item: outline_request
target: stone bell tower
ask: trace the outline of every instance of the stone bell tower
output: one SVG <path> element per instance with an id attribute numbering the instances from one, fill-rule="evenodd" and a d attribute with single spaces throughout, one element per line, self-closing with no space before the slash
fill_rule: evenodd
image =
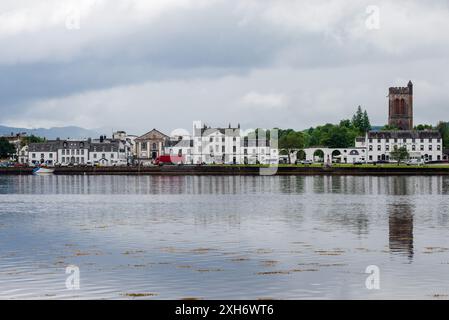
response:
<path id="1" fill-rule="evenodd" d="M 407 87 L 389 87 L 389 119 L 388 124 L 391 126 L 395 126 L 402 130 L 413 130 L 413 85 L 410 80 Z"/>

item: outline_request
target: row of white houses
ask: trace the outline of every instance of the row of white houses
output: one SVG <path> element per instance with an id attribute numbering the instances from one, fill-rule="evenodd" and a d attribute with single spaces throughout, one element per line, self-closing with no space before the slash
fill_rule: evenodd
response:
<path id="1" fill-rule="evenodd" d="M 115 132 L 111 140 L 103 136 L 99 139 L 71 140 L 52 140 L 41 143 L 33 143 L 22 148 L 19 154 L 19 162 L 31 165 L 43 164 L 50 165 L 65 164 L 94 165 L 99 164 L 103 165 L 152 164 L 161 156 L 173 156 L 176 162 L 187 164 L 268 164 L 279 163 L 279 154 L 277 146 L 277 138 L 272 141 L 260 133 L 256 137 L 253 130 L 247 133 L 241 132 L 240 126 L 224 128 L 212 128 L 195 121 L 193 128 L 193 134 L 176 132 L 169 136 L 155 129 L 139 137 L 127 135 L 124 131 Z"/>
<path id="2" fill-rule="evenodd" d="M 175 133 L 170 136 L 164 134 L 158 130 L 154 129 L 135 140 L 135 150 L 136 160 L 142 164 L 154 162 L 160 155 L 169 155 L 178 158 L 182 158 L 182 163 L 187 164 L 267 164 L 278 163 L 279 159 L 279 153 L 276 139 L 271 140 L 261 132 L 256 136 L 254 131 L 242 132 L 239 125 L 235 127 L 228 126 L 228 128 L 214 128 L 205 125 L 198 121 L 193 123 L 193 135 L 186 132 Z"/>
<path id="3" fill-rule="evenodd" d="M 429 130 L 421 131 L 410 130 L 408 131 L 403 130 L 399 131 L 370 131 L 363 137 L 357 137 L 355 141 L 355 147 L 343 148 L 332 148 L 322 147 L 304 149 L 305 159 L 314 162 L 333 162 L 350 163 L 361 162 L 365 163 L 384 162 L 394 162 L 391 156 L 391 152 L 396 148 L 400 148 L 405 147 L 409 154 L 409 158 L 425 161 L 440 161 L 447 160 L 443 153 L 443 143 L 441 135 L 438 131 Z"/>
<path id="4" fill-rule="evenodd" d="M 133 150 L 132 145 L 127 139 L 122 140 L 114 138 L 108 139 L 103 136 L 98 139 L 72 140 L 71 139 L 63 140 L 59 139 L 51 140 L 41 143 L 32 143 L 22 149 L 19 154 L 19 162 L 31 165 L 45 164 L 50 166 L 59 164 L 63 165 L 67 164 L 78 165 L 98 164 L 103 165 L 127 165 L 132 158 L 132 154 Z"/>

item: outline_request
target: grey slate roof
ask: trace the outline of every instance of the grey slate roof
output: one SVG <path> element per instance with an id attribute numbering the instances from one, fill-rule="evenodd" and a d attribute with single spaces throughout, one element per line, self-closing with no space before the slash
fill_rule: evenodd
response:
<path id="1" fill-rule="evenodd" d="M 67 150 L 76 149 L 88 149 L 92 152 L 118 152 L 120 144 L 118 140 L 107 140 L 103 143 L 97 142 L 91 142 L 91 140 L 81 140 L 77 141 L 67 140 L 51 140 L 41 143 L 33 143 L 29 144 L 29 152 L 56 152 L 60 149 L 69 149 Z"/>
<path id="2" fill-rule="evenodd" d="M 368 138 L 371 139 L 430 139 L 428 138 L 437 139 L 441 139 L 441 135 L 439 131 L 431 130 L 420 131 L 412 130 L 408 131 L 404 130 L 400 130 L 396 131 L 372 131 L 368 132 Z"/>

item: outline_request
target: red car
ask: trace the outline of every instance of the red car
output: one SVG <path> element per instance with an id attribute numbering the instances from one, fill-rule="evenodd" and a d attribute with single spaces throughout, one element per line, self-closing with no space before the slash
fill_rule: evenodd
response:
<path id="1" fill-rule="evenodd" d="M 14 163 L 14 167 L 27 167 L 28 165 L 24 163 Z"/>
<path id="2" fill-rule="evenodd" d="M 164 155 L 156 158 L 156 159 L 154 162 L 155 165 L 176 165 L 183 164 L 185 161 L 184 156 L 177 156 L 171 155 L 173 156 L 168 155 Z"/>

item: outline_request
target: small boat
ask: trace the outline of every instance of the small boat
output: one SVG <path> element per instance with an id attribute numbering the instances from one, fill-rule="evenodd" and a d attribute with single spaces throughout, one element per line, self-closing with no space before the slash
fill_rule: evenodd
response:
<path id="1" fill-rule="evenodd" d="M 37 175 L 38 174 L 52 174 L 54 173 L 54 169 L 52 169 L 41 167 L 37 167 L 33 169 L 32 173 Z"/>

